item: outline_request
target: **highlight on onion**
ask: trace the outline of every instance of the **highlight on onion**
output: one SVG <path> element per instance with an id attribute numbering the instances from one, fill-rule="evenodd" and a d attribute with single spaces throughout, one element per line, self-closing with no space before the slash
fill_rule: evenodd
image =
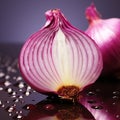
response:
<path id="1" fill-rule="evenodd" d="M 117 74 L 115 73 L 120 72 L 120 19 L 118 18 L 116 18 L 102 19 L 100 14 L 97 10 L 95 5 L 93 4 L 87 8 L 85 12 L 86 16 L 87 21 L 88 19 L 89 25 L 85 32 L 96 42 L 100 49 L 102 53 L 103 59 L 103 72 L 102 70 L 103 75 L 108 75 Z"/>
<path id="2" fill-rule="evenodd" d="M 99 76 L 101 72 L 103 66 L 102 61 L 102 56 L 100 51 L 98 47 L 94 41 L 84 33 L 79 30 L 71 25 L 59 9 L 52 9 L 54 10 L 49 10 L 45 13 L 46 17 L 46 22 L 44 26 L 37 32 L 32 35 L 28 39 L 22 47 L 19 59 L 19 67 L 23 77 L 28 84 L 37 91 L 44 94 L 49 95 L 51 94 L 56 95 L 64 99 L 74 99 L 80 91 L 81 91 L 87 86 L 95 82 Z"/>

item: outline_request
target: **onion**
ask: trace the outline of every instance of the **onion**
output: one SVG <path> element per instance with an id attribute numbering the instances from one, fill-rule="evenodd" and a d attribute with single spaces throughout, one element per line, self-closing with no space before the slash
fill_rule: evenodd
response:
<path id="1" fill-rule="evenodd" d="M 86 17 L 89 22 L 89 25 L 85 32 L 97 43 L 102 53 L 103 59 L 103 72 L 102 70 L 103 75 L 107 75 L 111 73 L 114 74 L 116 72 L 120 71 L 120 19 L 118 18 L 102 19 L 99 12 L 97 10 L 94 4 L 91 4 L 86 10 Z"/>
<path id="2" fill-rule="evenodd" d="M 52 94 L 58 95 L 60 97 L 66 99 L 72 99 L 85 87 L 95 82 L 96 80 L 99 76 L 101 72 L 102 68 L 102 56 L 100 51 L 98 47 L 92 39 L 82 32 L 71 25 L 66 19 L 59 9 L 55 9 L 53 10 L 48 10 L 46 13 L 46 18 L 47 20 L 44 26 L 37 32 L 32 35 L 26 42 L 21 50 L 20 56 L 19 59 L 19 65 L 22 75 L 28 84 L 32 87 L 39 92 L 47 95 Z"/>

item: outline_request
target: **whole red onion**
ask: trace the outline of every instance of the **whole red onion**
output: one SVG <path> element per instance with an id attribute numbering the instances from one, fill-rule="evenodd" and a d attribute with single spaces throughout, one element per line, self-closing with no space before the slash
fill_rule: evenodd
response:
<path id="1" fill-rule="evenodd" d="M 60 97 L 67 99 L 72 99 L 82 90 L 87 86 L 95 82 L 99 76 L 101 72 L 103 66 L 102 61 L 102 56 L 100 51 L 98 47 L 94 41 L 87 35 L 71 25 L 64 16 L 59 9 L 55 9 L 54 10 L 50 10 L 46 12 L 46 18 L 47 20 L 45 26 L 35 33 L 27 40 L 22 49 L 20 54 L 19 63 L 20 70 L 23 76 L 27 83 L 31 85 L 34 89 L 41 93 L 48 94 L 55 94 L 59 96 Z"/>
<path id="2" fill-rule="evenodd" d="M 89 23 L 89 25 L 86 31 L 85 31 L 98 45 L 102 53 L 103 59 L 103 75 L 107 75 L 111 73 L 113 74 L 120 71 L 120 19 L 118 18 L 102 19 L 101 16 L 97 10 L 94 4 L 92 4 L 87 8 L 85 13 L 86 15 L 86 17 Z"/>

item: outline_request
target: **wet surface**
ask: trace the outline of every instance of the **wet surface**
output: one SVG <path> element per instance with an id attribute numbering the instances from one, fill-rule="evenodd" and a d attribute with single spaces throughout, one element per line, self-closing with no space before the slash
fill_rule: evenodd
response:
<path id="1" fill-rule="evenodd" d="M 20 74 L 18 67 L 18 52 L 16 52 L 16 55 L 11 56 L 11 54 L 3 54 L 3 51 L 1 55 L 0 53 L 0 115 L 3 120 L 39 120 L 71 120 L 120 120 L 120 79 L 117 79 L 113 77 L 107 78 L 100 78 L 97 82 L 92 85 L 88 87 L 83 91 L 80 94 L 78 98 L 78 103 L 74 103 L 74 104 L 69 101 L 61 100 L 57 98 L 53 97 L 48 97 L 37 92 L 33 90 L 30 86 L 26 84 Z"/>

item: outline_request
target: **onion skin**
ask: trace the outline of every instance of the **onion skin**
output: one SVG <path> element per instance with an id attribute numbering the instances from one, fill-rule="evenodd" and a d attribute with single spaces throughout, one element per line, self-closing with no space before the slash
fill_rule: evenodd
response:
<path id="1" fill-rule="evenodd" d="M 49 95 L 50 94 L 54 94 L 60 96 L 61 98 L 68 99 L 73 99 L 79 91 L 83 90 L 84 88 L 85 87 L 95 82 L 99 76 L 101 72 L 103 66 L 102 57 L 101 53 L 98 47 L 94 41 L 84 33 L 79 30 L 71 25 L 64 16 L 59 9 L 55 9 L 53 10 L 49 10 L 45 13 L 47 21 L 46 22 L 44 26 L 37 32 L 30 36 L 26 42 L 23 46 L 20 53 L 19 62 L 19 67 L 22 75 L 26 82 L 33 88 L 39 92 L 45 94 Z"/>
<path id="2" fill-rule="evenodd" d="M 86 15 L 86 19 L 88 20 L 89 24 L 89 25 L 85 32 L 87 34 L 96 42 L 100 49 L 102 53 L 103 59 L 103 68 L 102 75 L 104 76 L 108 76 L 116 74 L 118 72 L 120 72 L 120 19 L 118 18 L 116 18 L 102 19 L 100 14 L 97 10 L 94 4 L 92 4 L 87 8 L 85 13 Z"/>

